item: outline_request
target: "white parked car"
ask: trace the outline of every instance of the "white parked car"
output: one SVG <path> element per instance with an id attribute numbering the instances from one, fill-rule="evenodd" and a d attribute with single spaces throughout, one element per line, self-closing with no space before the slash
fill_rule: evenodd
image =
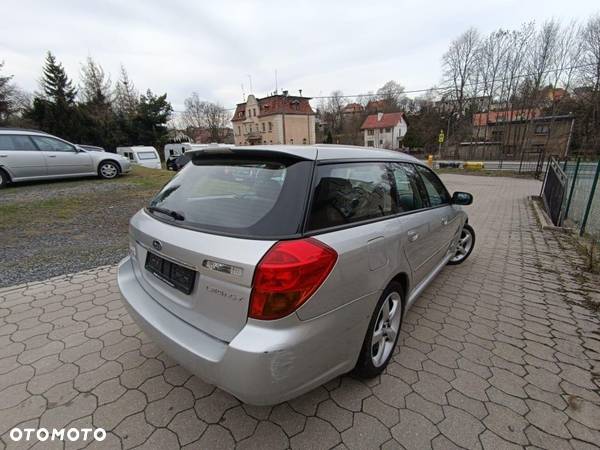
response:
<path id="1" fill-rule="evenodd" d="M 158 152 L 153 146 L 129 146 L 127 147 L 117 147 L 117 153 L 127 158 L 132 164 L 136 164 L 144 167 L 156 169 L 161 169 L 162 167 Z"/>

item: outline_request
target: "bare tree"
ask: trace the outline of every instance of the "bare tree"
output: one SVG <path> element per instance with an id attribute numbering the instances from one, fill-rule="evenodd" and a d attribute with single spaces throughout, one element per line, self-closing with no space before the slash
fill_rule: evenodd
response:
<path id="1" fill-rule="evenodd" d="M 25 109 L 29 107 L 31 103 L 31 99 L 29 94 L 19 88 L 13 81 L 13 75 L 2 75 L 1 71 L 2 71 L 4 65 L 4 61 L 0 61 L 0 124 L 11 122 L 22 113 Z"/>
<path id="2" fill-rule="evenodd" d="M 89 56 L 87 57 L 86 63 L 82 65 L 81 72 L 81 77 L 80 88 L 78 93 L 83 103 L 94 104 L 102 104 L 110 102 L 111 94 L 111 83 L 110 76 L 105 73 L 104 69 Z"/>
<path id="3" fill-rule="evenodd" d="M 394 80 L 391 80 L 387 82 L 380 88 L 377 91 L 378 96 L 385 102 L 387 111 L 396 111 L 401 108 L 402 102 L 407 98 L 404 94 L 404 87 Z"/>
<path id="4" fill-rule="evenodd" d="M 582 54 L 580 80 L 582 86 L 583 96 L 582 108 L 583 133 L 583 144 L 594 150 L 596 154 L 600 154 L 600 14 L 590 17 L 580 33 L 580 38 L 582 42 Z"/>
<path id="5" fill-rule="evenodd" d="M 334 135 L 338 135 L 342 132 L 343 124 L 343 109 L 346 103 L 343 97 L 343 91 L 337 90 L 331 93 L 324 106 L 323 114 L 323 118 L 330 132 Z"/>
<path id="6" fill-rule="evenodd" d="M 465 112 L 465 102 L 466 98 L 469 94 L 467 89 L 470 87 L 476 72 L 474 71 L 480 38 L 478 31 L 474 28 L 470 28 L 451 43 L 450 47 L 447 52 L 443 55 L 443 72 L 446 84 L 449 84 L 450 88 L 447 94 L 453 101 L 455 105 L 454 111 L 460 118 Z"/>
<path id="7" fill-rule="evenodd" d="M 212 142 L 221 142 L 226 138 L 228 126 L 231 118 L 229 113 L 221 104 L 201 100 L 197 92 L 193 92 L 192 95 L 185 100 L 185 110 L 182 115 L 181 119 L 183 123 L 187 128 L 202 129 L 208 130 L 210 138 Z"/>
<path id="8" fill-rule="evenodd" d="M 114 103 L 116 111 L 122 114 L 132 114 L 135 110 L 139 102 L 139 94 L 136 89 L 134 84 L 129 77 L 125 67 L 121 64 L 120 71 L 120 76 L 118 80 L 115 84 L 113 95 L 114 99 Z"/>

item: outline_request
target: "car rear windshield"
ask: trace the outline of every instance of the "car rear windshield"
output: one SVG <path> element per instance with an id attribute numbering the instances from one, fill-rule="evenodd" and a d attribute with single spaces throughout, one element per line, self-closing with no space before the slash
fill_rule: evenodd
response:
<path id="1" fill-rule="evenodd" d="M 272 238 L 293 237 L 301 232 L 313 161 L 246 155 L 230 155 L 226 157 L 195 157 L 153 199 L 148 210 L 155 217 L 173 224 L 202 231 L 241 237 Z"/>
<path id="2" fill-rule="evenodd" d="M 138 152 L 137 154 L 139 159 L 141 160 L 145 160 L 156 159 L 156 154 L 153 152 L 147 151 L 149 152 Z"/>

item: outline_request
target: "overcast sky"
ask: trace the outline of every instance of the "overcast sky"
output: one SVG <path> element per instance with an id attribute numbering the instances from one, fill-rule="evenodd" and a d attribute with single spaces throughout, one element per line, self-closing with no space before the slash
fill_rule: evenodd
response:
<path id="1" fill-rule="evenodd" d="M 242 1 L 238 2 L 183 0 L 141 1 L 126 0 L 96 1 L 64 1 L 0 0 L 3 18 L 0 22 L 0 61 L 5 60 L 5 73 L 12 74 L 18 86 L 30 91 L 36 91 L 45 53 L 50 49 L 64 65 L 69 75 L 77 80 L 82 62 L 90 55 L 117 79 L 120 63 L 124 64 L 138 89 L 150 88 L 157 93 L 166 92 L 175 109 L 182 109 L 184 99 L 194 90 L 205 99 L 230 107 L 242 101 L 242 83 L 247 95 L 250 91 L 250 74 L 254 93 L 263 96 L 274 90 L 276 69 L 280 87 L 296 94 L 300 88 L 306 96 L 325 95 L 336 89 L 352 94 L 374 91 L 388 80 L 395 79 L 408 89 L 426 88 L 439 82 L 441 56 L 453 38 L 473 25 L 484 33 L 499 28 L 514 28 L 527 21 L 554 18 L 583 20 L 600 11 L 598 0 L 482 0 L 471 2 L 462 0 L 418 1 L 395 0 L 389 1 Z"/>

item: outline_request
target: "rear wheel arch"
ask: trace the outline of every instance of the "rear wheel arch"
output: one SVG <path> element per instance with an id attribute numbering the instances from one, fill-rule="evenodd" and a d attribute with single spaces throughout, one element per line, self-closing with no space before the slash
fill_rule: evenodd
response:
<path id="1" fill-rule="evenodd" d="M 400 272 L 393 277 L 388 283 L 385 288 L 392 282 L 397 282 L 402 285 L 403 290 L 402 295 L 402 302 L 403 310 L 405 309 L 409 291 L 410 281 L 407 273 L 403 272 Z"/>

